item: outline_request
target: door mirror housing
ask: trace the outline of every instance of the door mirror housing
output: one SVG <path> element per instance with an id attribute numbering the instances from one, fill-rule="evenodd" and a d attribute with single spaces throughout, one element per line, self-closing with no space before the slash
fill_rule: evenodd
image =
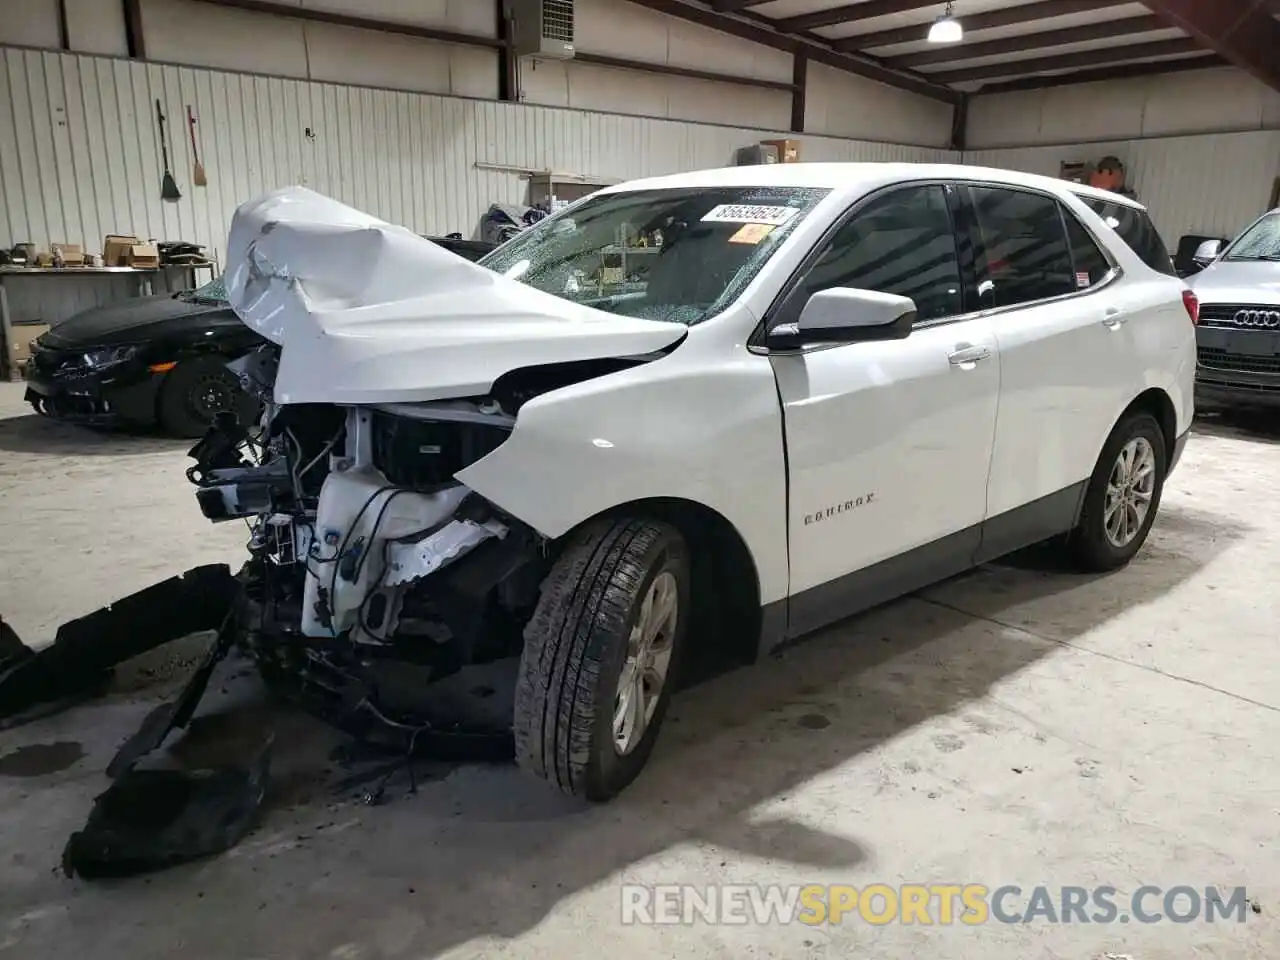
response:
<path id="1" fill-rule="evenodd" d="M 1223 241 L 1214 239 L 1205 241 L 1199 245 L 1193 257 L 1194 262 L 1202 267 L 1207 266 L 1219 257 L 1223 247 Z"/>
<path id="2" fill-rule="evenodd" d="M 909 336 L 917 315 L 916 305 L 911 298 L 871 290 L 846 288 L 831 288 L 813 293 L 802 308 L 796 322 L 778 324 L 768 333 L 767 344 L 771 349 L 792 350 L 811 344 L 849 343 L 903 339 Z"/>

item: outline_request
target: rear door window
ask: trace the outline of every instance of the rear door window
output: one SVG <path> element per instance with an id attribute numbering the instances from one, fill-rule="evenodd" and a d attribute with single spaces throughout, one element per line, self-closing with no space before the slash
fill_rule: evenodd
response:
<path id="1" fill-rule="evenodd" d="M 1078 290 L 1068 238 L 1057 201 L 1049 196 L 1003 187 L 972 186 L 969 190 L 978 241 L 977 276 L 979 302 L 982 307 L 1010 306 L 1058 297 Z"/>
<path id="2" fill-rule="evenodd" d="M 1076 286 L 1082 290 L 1101 283 L 1111 274 L 1112 265 L 1095 240 L 1070 210 L 1062 208 L 1061 212 L 1066 228 L 1074 266 Z"/>
<path id="3" fill-rule="evenodd" d="M 1091 208 L 1107 225 L 1111 227 L 1144 263 L 1156 271 L 1171 276 L 1177 275 L 1171 256 L 1146 212 L 1142 209 L 1096 197 L 1078 195 L 1079 199 Z"/>

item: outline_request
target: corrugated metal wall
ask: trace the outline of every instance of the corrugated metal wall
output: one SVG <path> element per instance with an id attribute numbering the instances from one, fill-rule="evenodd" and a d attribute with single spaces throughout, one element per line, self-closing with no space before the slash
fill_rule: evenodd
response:
<path id="1" fill-rule="evenodd" d="M 0 245 L 29 240 L 42 247 L 56 241 L 78 242 L 97 253 L 106 232 L 131 232 L 150 238 L 201 242 L 220 252 L 234 207 L 245 199 L 278 186 L 300 183 L 422 233 L 472 232 L 489 203 L 523 201 L 525 189 L 517 173 L 477 168 L 477 163 L 623 179 L 725 164 L 736 149 L 767 132 L 307 82 L 80 55 L 0 47 Z M 947 151 L 805 136 L 805 159 L 931 161 L 950 157 Z M 172 143 L 171 164 L 184 198 L 173 204 L 160 200 L 161 163 L 155 111 L 157 97 L 169 121 Z M 194 188 L 185 110 L 194 107 L 209 186 Z"/>
<path id="2" fill-rule="evenodd" d="M 1280 131 L 1249 132 L 1046 147 L 1009 148 L 966 152 L 964 162 L 1057 176 L 1062 161 L 1095 161 L 1111 153 L 1126 163 L 1128 181 L 1148 209 L 1166 243 L 1172 245 L 1185 233 L 1231 236 L 1265 210 L 1280 171 Z"/>

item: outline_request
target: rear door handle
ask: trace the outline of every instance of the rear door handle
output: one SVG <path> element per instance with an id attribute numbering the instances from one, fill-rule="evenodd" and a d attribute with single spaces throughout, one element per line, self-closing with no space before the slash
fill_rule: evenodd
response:
<path id="1" fill-rule="evenodd" d="M 1128 318 L 1119 308 L 1112 307 L 1105 310 L 1102 324 L 1112 330 L 1118 330 L 1126 323 Z"/>
<path id="2" fill-rule="evenodd" d="M 984 346 L 958 345 L 957 349 L 948 355 L 949 362 L 953 365 L 965 369 L 971 369 L 979 362 L 989 359 L 991 355 L 990 350 Z"/>

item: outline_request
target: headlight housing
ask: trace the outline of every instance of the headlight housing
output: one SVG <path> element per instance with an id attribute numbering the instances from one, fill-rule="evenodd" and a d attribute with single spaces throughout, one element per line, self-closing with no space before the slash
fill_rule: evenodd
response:
<path id="1" fill-rule="evenodd" d="M 140 345 L 125 345 L 109 347 L 97 348 L 84 352 L 81 357 L 81 366 L 87 371 L 95 371 L 114 366 L 124 363 L 136 357 L 140 349 Z"/>

